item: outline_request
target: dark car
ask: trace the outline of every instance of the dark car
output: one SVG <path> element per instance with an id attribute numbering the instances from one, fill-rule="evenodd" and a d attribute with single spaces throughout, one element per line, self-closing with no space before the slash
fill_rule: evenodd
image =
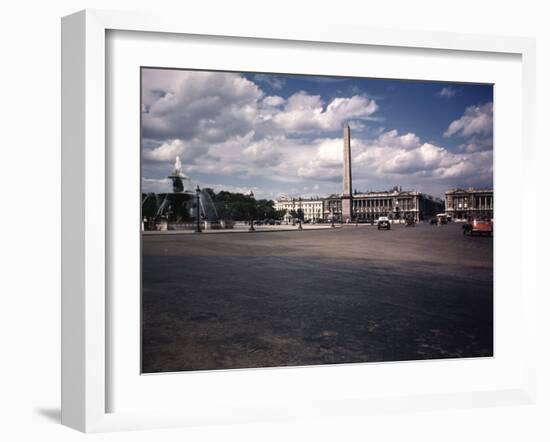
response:
<path id="1" fill-rule="evenodd" d="M 493 235 L 493 224 L 491 220 L 485 219 L 473 219 L 467 223 L 462 226 L 464 235 Z"/>
<path id="2" fill-rule="evenodd" d="M 405 219 L 405 226 L 408 227 L 414 227 L 416 223 L 414 218 L 410 217 L 409 217 Z"/>
<path id="3" fill-rule="evenodd" d="M 390 221 L 388 217 L 379 217 L 377 222 L 377 226 L 378 230 L 383 229 L 391 230 L 391 225 Z"/>

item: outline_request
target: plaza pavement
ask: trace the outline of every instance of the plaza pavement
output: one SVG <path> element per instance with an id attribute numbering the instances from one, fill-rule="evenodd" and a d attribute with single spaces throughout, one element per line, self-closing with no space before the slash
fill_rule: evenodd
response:
<path id="1" fill-rule="evenodd" d="M 459 223 L 439 227 L 421 224 L 415 227 L 396 225 L 389 231 L 380 231 L 367 225 L 350 225 L 335 229 L 269 232 L 256 231 L 246 235 L 218 234 L 142 235 L 142 368 L 145 373 L 178 371 L 428 359 L 491 356 L 493 352 L 493 237 L 464 237 Z"/>

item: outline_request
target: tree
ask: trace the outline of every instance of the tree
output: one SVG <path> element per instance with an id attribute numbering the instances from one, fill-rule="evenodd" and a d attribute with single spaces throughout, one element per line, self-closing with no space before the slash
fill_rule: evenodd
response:
<path id="1" fill-rule="evenodd" d="M 256 202 L 257 210 L 258 217 L 265 219 L 275 219 L 276 215 L 276 211 L 274 207 L 274 201 L 270 200 L 261 199 Z"/>
<path id="2" fill-rule="evenodd" d="M 299 220 L 304 221 L 304 212 L 300 207 L 296 212 L 296 216 Z"/>
<path id="3" fill-rule="evenodd" d="M 282 210 L 275 210 L 274 213 L 274 219 L 278 220 L 282 220 L 284 217 L 287 211 L 284 209 L 280 209 Z"/>
<path id="4" fill-rule="evenodd" d="M 258 207 L 255 199 L 252 195 L 248 195 L 246 196 L 247 200 L 246 202 L 247 212 L 247 217 L 252 220 L 257 219 L 258 215 Z"/>
<path id="5" fill-rule="evenodd" d="M 212 199 L 218 212 L 219 218 L 244 221 L 256 216 L 257 211 L 256 208 L 256 201 L 254 197 L 250 195 L 245 195 L 241 193 L 234 193 L 226 191 L 221 191 L 212 197 Z"/>
<path id="6" fill-rule="evenodd" d="M 203 188 L 203 191 L 208 193 L 212 200 L 214 201 L 216 194 L 212 188 Z"/>
<path id="7" fill-rule="evenodd" d="M 221 191 L 217 193 L 212 189 L 207 187 L 202 190 L 211 198 L 219 218 L 227 220 L 247 221 L 258 218 L 265 219 L 281 219 L 284 215 L 286 211 L 279 211 L 275 210 L 273 201 L 265 199 L 256 200 L 253 195 L 246 195 L 242 193 L 236 193 L 225 191 Z M 189 217 L 189 207 L 191 203 L 188 194 L 170 194 L 170 204 L 172 212 L 172 218 L 179 220 L 187 220 Z M 159 194 L 150 193 L 146 194 L 142 194 L 142 215 L 148 218 L 154 218 L 158 210 L 159 198 L 162 200 L 166 194 Z"/>

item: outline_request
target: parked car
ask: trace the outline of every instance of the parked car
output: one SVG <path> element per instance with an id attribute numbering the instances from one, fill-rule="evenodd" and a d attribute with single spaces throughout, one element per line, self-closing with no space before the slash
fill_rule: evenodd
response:
<path id="1" fill-rule="evenodd" d="M 431 224 L 429 225 L 437 225 L 438 223 L 438 218 L 436 217 L 432 218 L 431 218 L 429 223 Z"/>
<path id="2" fill-rule="evenodd" d="M 391 224 L 389 218 L 384 216 L 382 216 L 378 218 L 377 225 L 378 230 L 383 229 L 391 230 Z"/>
<path id="3" fill-rule="evenodd" d="M 472 219 L 467 223 L 462 226 L 464 235 L 493 235 L 493 224 L 491 220 L 485 219 Z"/>

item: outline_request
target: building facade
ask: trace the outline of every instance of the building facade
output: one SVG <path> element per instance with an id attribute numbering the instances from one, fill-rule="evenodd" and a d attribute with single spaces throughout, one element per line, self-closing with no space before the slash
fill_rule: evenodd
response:
<path id="1" fill-rule="evenodd" d="M 341 195 L 337 194 L 333 194 L 328 197 L 323 199 L 323 222 L 338 222 L 342 221 L 342 199 Z"/>
<path id="2" fill-rule="evenodd" d="M 291 212 L 293 211 L 297 212 L 301 209 L 304 215 L 304 220 L 315 222 L 322 220 L 323 216 L 323 200 L 318 198 L 305 199 L 299 198 L 286 198 L 282 197 L 274 202 L 274 208 L 277 210 L 285 210 L 286 212 L 283 218 L 286 221 L 291 221 L 293 217 L 292 218 Z"/>
<path id="3" fill-rule="evenodd" d="M 342 194 L 333 194 L 325 198 L 306 199 L 298 198 L 281 198 L 275 202 L 275 209 L 287 211 L 284 217 L 286 221 L 293 219 L 289 212 L 301 209 L 304 213 L 304 219 L 316 222 L 339 222 L 346 223 L 359 221 L 375 221 L 381 216 L 387 216 L 391 219 L 398 221 L 411 218 L 418 222 L 431 218 L 445 211 L 445 201 L 417 191 L 404 191 L 397 186 L 388 191 L 370 192 L 352 192 L 351 153 L 351 135 L 350 128 L 346 125 L 344 129 Z"/>
<path id="4" fill-rule="evenodd" d="M 353 218 L 361 220 L 372 221 L 377 219 L 381 216 L 387 216 L 391 219 L 399 221 L 409 218 L 413 219 L 418 222 L 434 216 L 444 210 L 444 202 L 440 199 L 415 191 L 403 191 L 396 187 L 393 190 L 377 192 L 355 193 L 353 196 Z"/>
<path id="5" fill-rule="evenodd" d="M 471 188 L 467 189 L 451 189 L 445 193 L 445 213 L 453 219 L 458 220 L 465 220 L 473 218 L 484 218 L 493 219 L 493 204 L 494 202 L 492 189 L 476 189 Z"/>

